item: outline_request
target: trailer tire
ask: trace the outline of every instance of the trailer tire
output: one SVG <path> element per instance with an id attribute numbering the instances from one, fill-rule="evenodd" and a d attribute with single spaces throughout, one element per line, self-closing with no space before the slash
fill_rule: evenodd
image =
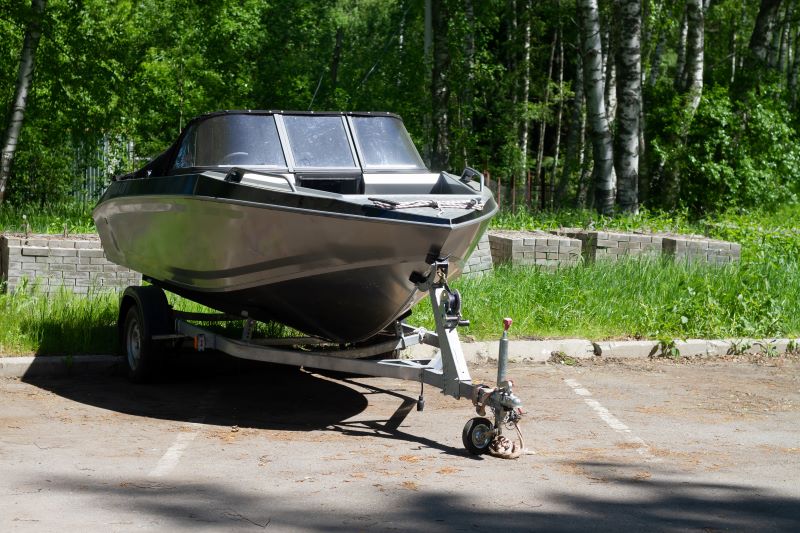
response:
<path id="1" fill-rule="evenodd" d="M 479 455 L 488 453 L 492 438 L 493 423 L 486 418 L 482 417 L 476 417 L 469 420 L 465 425 L 462 432 L 462 441 L 467 451 L 473 455 Z"/>
<path id="2" fill-rule="evenodd" d="M 144 287 L 128 287 L 123 296 L 120 310 L 119 325 L 121 350 L 123 354 L 128 377 L 132 381 L 138 383 L 149 382 L 159 374 L 163 361 L 164 344 L 153 340 L 154 335 L 168 334 L 174 330 L 171 310 L 162 289 L 152 286 Z"/>

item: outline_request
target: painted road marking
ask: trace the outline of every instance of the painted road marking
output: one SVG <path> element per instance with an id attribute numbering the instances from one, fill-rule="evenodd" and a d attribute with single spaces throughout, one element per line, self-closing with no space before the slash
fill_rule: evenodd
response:
<path id="1" fill-rule="evenodd" d="M 591 392 L 574 379 L 568 378 L 563 381 L 577 394 L 583 397 L 584 401 L 598 416 L 602 420 L 611 428 L 622 436 L 627 442 L 636 445 L 635 450 L 649 461 L 656 462 L 661 461 L 653 455 L 650 448 L 644 440 L 633 434 L 632 430 L 611 413 L 598 401 L 591 397 Z"/>
<path id="2" fill-rule="evenodd" d="M 195 431 L 178 433 L 174 443 L 167 450 L 159 460 L 155 467 L 149 472 L 148 477 L 162 477 L 170 473 L 178 464 L 183 454 L 190 444 L 197 436 L 201 427 L 205 417 L 191 419 L 189 426 Z"/>

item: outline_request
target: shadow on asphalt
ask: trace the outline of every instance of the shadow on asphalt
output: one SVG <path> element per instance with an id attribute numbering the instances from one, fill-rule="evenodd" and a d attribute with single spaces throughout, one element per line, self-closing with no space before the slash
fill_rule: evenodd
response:
<path id="1" fill-rule="evenodd" d="M 323 512 L 308 512 L 318 508 L 304 498 L 285 497 L 282 492 L 292 480 L 278 480 L 272 492 L 243 491 L 230 484 L 158 482 L 150 480 L 108 481 L 77 476 L 65 477 L 47 476 L 48 491 L 61 491 L 73 498 L 79 493 L 93 500 L 101 497 L 106 508 L 118 506 L 121 512 L 148 516 L 160 527 L 223 529 L 260 527 L 278 531 L 287 529 L 324 532 L 366 530 L 443 531 L 730 531 L 796 531 L 800 522 L 800 500 L 777 495 L 767 488 L 691 482 L 681 478 L 658 479 L 670 475 L 653 470 L 653 479 L 636 480 L 625 470 L 638 467 L 620 464 L 578 463 L 583 467 L 603 476 L 603 481 L 620 490 L 597 492 L 595 497 L 548 491 L 527 483 L 528 493 L 512 489 L 500 499 L 494 511 L 490 505 L 475 507 L 474 500 L 438 491 L 421 490 L 410 493 L 401 489 L 386 492 L 387 500 L 378 508 L 353 512 L 327 506 Z M 342 504 L 351 509 L 359 506 Z M 538 510 L 546 505 L 549 510 Z"/>
<path id="2" fill-rule="evenodd" d="M 139 416 L 180 421 L 195 421 L 202 417 L 203 423 L 213 425 L 306 431 L 334 426 L 362 412 L 369 405 L 363 394 L 344 384 L 328 380 L 297 368 L 236 359 L 213 351 L 200 354 L 187 352 L 173 356 L 165 366 L 162 376 L 153 384 L 131 384 L 120 369 L 109 375 L 77 376 L 66 379 L 25 376 L 23 381 L 74 401 L 118 412 Z"/>

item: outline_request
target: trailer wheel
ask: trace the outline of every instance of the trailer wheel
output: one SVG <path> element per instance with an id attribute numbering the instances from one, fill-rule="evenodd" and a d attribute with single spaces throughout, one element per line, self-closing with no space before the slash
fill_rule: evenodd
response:
<path id="1" fill-rule="evenodd" d="M 487 418 L 477 417 L 468 421 L 465 425 L 462 432 L 462 441 L 467 451 L 473 455 L 480 455 L 488 452 L 493 435 L 493 424 Z"/>
<path id="2" fill-rule="evenodd" d="M 124 356 L 129 380 L 139 383 L 150 381 L 157 375 L 161 367 L 165 346 L 153 340 L 153 335 L 168 334 L 173 330 L 171 310 L 162 289 L 152 286 L 145 287 L 128 287 L 123 296 L 119 318 L 121 350 Z"/>

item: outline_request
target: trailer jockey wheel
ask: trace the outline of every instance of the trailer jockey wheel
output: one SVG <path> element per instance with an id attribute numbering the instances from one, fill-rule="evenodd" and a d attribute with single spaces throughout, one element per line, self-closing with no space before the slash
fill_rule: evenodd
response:
<path id="1" fill-rule="evenodd" d="M 494 436 L 493 423 L 485 417 L 475 417 L 467 422 L 462 431 L 462 442 L 469 453 L 473 455 L 478 455 L 488 453 L 490 444 Z"/>

